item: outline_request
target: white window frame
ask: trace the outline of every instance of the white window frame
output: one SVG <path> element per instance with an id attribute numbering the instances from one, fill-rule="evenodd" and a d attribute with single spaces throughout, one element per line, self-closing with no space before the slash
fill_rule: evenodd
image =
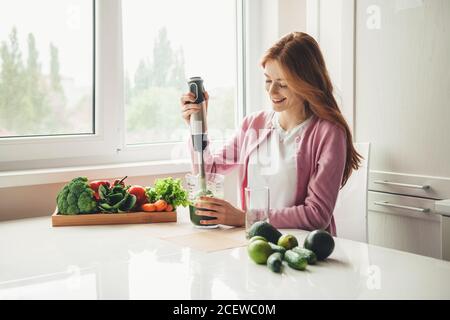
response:
<path id="1" fill-rule="evenodd" d="M 341 110 L 355 138 L 355 80 L 355 70 L 356 66 L 355 53 L 355 42 L 356 4 L 356 0 L 332 0 L 339 9 L 334 15 L 337 21 L 340 21 L 340 34 L 334 35 L 337 29 L 333 22 L 328 21 L 326 18 L 322 19 L 323 11 L 329 0 L 306 0 L 307 12 L 307 33 L 314 37 L 322 48 L 331 47 L 341 52 L 330 57 L 334 61 L 327 61 L 327 64 L 331 63 L 340 67 L 340 75 L 339 79 L 332 79 L 335 89 L 339 91 L 339 95 L 338 99 L 340 104 Z M 333 34 L 333 38 L 338 37 L 337 42 L 337 48 L 333 43 L 329 43 L 330 33 Z"/>
<path id="2" fill-rule="evenodd" d="M 11 180 L 13 175 L 23 176 L 23 170 L 39 170 L 40 174 L 46 169 L 50 170 L 86 166 L 118 166 L 129 163 L 146 162 L 145 168 L 151 162 L 161 165 L 182 161 L 186 164 L 190 164 L 187 152 L 183 159 L 169 159 L 173 149 L 187 149 L 186 141 L 174 143 L 163 143 L 143 145 L 126 145 L 124 139 L 125 135 L 124 106 L 124 81 L 122 39 L 122 25 L 121 0 L 95 0 L 95 118 L 96 132 L 92 135 L 4 138 L 0 139 L 0 187 L 5 186 L 5 181 L 2 177 L 8 176 L 8 184 L 11 185 Z M 245 27 L 246 7 L 245 0 L 235 0 L 237 5 L 237 86 L 236 103 L 237 107 L 235 121 L 236 125 L 240 123 L 246 112 L 245 87 Z M 189 171 L 189 166 L 185 165 L 184 169 Z"/>

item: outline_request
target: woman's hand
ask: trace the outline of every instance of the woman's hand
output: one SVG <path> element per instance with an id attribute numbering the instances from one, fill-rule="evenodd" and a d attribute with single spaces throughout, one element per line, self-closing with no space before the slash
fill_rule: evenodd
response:
<path id="1" fill-rule="evenodd" d="M 215 211 L 210 211 L 196 210 L 196 214 L 202 216 L 214 217 L 217 219 L 209 220 L 202 220 L 199 222 L 203 225 L 220 224 L 232 226 L 243 226 L 245 223 L 245 212 L 235 207 L 228 202 L 219 198 L 203 196 L 198 199 L 201 200 L 201 203 L 195 203 L 195 207 L 203 209 L 213 210 Z"/>
<path id="2" fill-rule="evenodd" d="M 181 100 L 182 117 L 189 126 L 190 124 L 190 116 L 195 113 L 199 112 L 201 110 L 201 106 L 197 104 L 192 104 L 196 101 L 196 97 L 193 93 L 189 92 L 187 93 L 182 95 Z M 208 106 L 209 94 L 205 91 L 204 91 L 206 107 L 206 112 L 208 108 Z"/>

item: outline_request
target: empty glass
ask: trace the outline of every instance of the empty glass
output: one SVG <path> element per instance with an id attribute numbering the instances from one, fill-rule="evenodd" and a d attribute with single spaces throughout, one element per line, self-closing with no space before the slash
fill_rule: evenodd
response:
<path id="1" fill-rule="evenodd" d="M 261 221 L 267 221 L 269 216 L 270 204 L 270 193 L 268 187 L 262 187 L 260 188 L 245 188 L 246 217 L 245 221 L 246 237 L 249 238 L 249 230 L 252 225 L 256 222 Z"/>

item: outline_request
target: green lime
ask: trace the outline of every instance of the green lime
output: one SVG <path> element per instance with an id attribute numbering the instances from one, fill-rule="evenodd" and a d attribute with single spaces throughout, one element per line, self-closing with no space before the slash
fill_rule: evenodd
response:
<path id="1" fill-rule="evenodd" d="M 255 240 L 249 244 L 247 248 L 250 258 L 255 262 L 259 264 L 266 264 L 268 257 L 273 253 L 272 249 L 268 243 L 268 242 L 261 240 Z"/>
<path id="2" fill-rule="evenodd" d="M 295 236 L 288 234 L 284 235 L 282 235 L 279 239 L 277 244 L 280 246 L 284 247 L 287 250 L 289 250 L 297 246 L 298 246 L 298 242 Z"/>
<path id="3" fill-rule="evenodd" d="M 261 240 L 267 242 L 267 239 L 261 236 L 255 236 L 251 238 L 250 237 L 249 243 L 250 243 L 256 240 Z"/>

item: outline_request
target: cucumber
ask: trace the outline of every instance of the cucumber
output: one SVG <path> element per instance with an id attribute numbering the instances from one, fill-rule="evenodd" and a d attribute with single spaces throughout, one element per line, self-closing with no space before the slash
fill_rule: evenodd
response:
<path id="1" fill-rule="evenodd" d="M 281 272 L 283 256 L 282 255 L 280 252 L 275 252 L 271 254 L 267 260 L 267 265 L 270 270 L 276 273 L 280 273 Z"/>
<path id="2" fill-rule="evenodd" d="M 292 249 L 291 250 L 297 253 L 306 258 L 309 265 L 314 265 L 317 261 L 317 257 L 314 252 L 308 249 L 297 246 Z"/>
<path id="3" fill-rule="evenodd" d="M 273 251 L 276 252 L 280 253 L 282 256 L 283 257 L 286 251 L 287 250 L 283 247 L 270 242 L 269 243 L 269 244 Z"/>
<path id="4" fill-rule="evenodd" d="M 302 271 L 306 269 L 308 263 L 306 257 L 303 256 L 291 250 L 287 250 L 284 256 L 284 260 L 287 261 L 288 265 L 292 268 Z"/>

